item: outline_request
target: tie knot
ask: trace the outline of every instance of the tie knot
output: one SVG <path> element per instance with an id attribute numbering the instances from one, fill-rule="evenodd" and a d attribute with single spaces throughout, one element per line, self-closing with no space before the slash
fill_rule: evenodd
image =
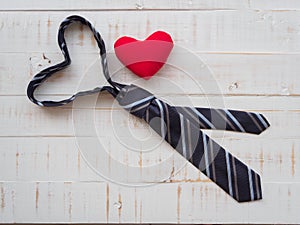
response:
<path id="1" fill-rule="evenodd" d="M 152 93 L 149 92 L 141 88 L 134 85 L 127 85 L 121 89 L 119 93 L 116 97 L 116 99 L 123 108 L 127 110 L 134 115 L 139 117 L 142 118 L 145 113 L 147 108 L 150 104 L 155 98 Z"/>

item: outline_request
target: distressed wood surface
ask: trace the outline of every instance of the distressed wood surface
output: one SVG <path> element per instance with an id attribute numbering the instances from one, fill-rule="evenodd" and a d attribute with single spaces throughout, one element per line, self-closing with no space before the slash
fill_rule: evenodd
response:
<path id="1" fill-rule="evenodd" d="M 106 10 L 180 10 L 215 10 L 238 9 L 250 9 L 283 10 L 295 10 L 299 9 L 300 5 L 297 0 L 286 0 L 288 1 L 276 0 L 270 2 L 266 0 L 261 1 L 259 0 L 252 0 L 230 1 L 226 0 L 218 1 L 214 0 L 210 1 L 200 0 L 193 0 L 185 1 L 187 0 L 170 1 L 148 0 L 144 0 L 132 1 L 124 0 L 116 2 L 112 2 L 108 0 L 101 1 L 101 4 L 96 0 L 89 1 L 84 4 L 77 1 L 64 1 L 54 0 L 51 2 L 42 2 L 35 0 L 29 2 L 17 0 L 3 3 L 1 8 L 6 11 L 10 10 L 14 11 L 18 10 L 31 11 L 39 11 L 43 10 L 47 11 L 52 10 L 62 10 L 60 11 L 77 10 L 97 11 Z"/>
<path id="2" fill-rule="evenodd" d="M 255 0 L 231 1 L 182 1 L 89 1 L 83 4 L 79 1 L 21 1 L 13 0 L 0 3 L 0 115 L 0 222 L 87 222 L 160 223 L 300 223 L 300 140 L 300 81 L 299 77 L 300 43 L 300 3 L 294 0 L 259 1 Z M 162 29 L 170 33 L 177 45 L 190 50 L 195 56 L 202 59 L 208 72 L 185 74 L 168 64 L 157 75 L 161 82 L 154 79 L 146 82 L 137 82 L 173 104 L 223 107 L 260 112 L 266 115 L 272 126 L 260 136 L 238 134 L 230 132 L 205 131 L 219 143 L 262 175 L 264 199 L 256 202 L 239 204 L 232 199 L 163 142 L 136 118 L 130 117 L 115 104 L 110 96 L 106 95 L 84 97 L 72 104 L 59 108 L 44 109 L 31 104 L 25 95 L 26 87 L 32 76 L 42 69 L 63 60 L 56 43 L 57 28 L 62 19 L 71 14 L 80 14 L 91 20 L 102 34 L 113 61 L 113 43 L 121 35 L 131 35 L 142 39 L 155 30 Z M 80 88 L 91 88 L 103 82 L 101 68 L 97 66 L 98 50 L 90 32 L 85 28 L 75 25 L 65 33 L 72 58 L 72 66 L 50 80 L 38 92 L 39 98 L 45 99 L 50 98 L 60 99 L 70 95 Z M 126 82 L 136 82 L 135 77 L 126 70 L 121 70 L 116 75 L 116 79 Z M 150 131 L 151 137 L 147 142 L 130 141 L 149 135 Z M 168 61 L 173 63 L 181 53 L 175 51 Z M 219 88 L 202 90 L 201 86 L 208 86 L 217 83 Z M 146 151 L 150 145 L 158 145 L 153 151 Z M 194 68 L 192 61 L 187 67 Z M 91 129 L 81 131 L 89 125 Z M 84 83 L 90 77 L 90 82 Z"/>

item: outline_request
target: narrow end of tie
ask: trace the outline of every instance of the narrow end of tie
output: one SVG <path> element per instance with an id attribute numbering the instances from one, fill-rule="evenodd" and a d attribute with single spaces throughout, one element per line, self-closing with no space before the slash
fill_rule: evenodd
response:
<path id="1" fill-rule="evenodd" d="M 263 132 L 268 128 L 270 127 L 270 123 L 269 122 L 263 114 L 256 114 L 258 119 L 260 122 L 263 128 L 259 134 Z"/>

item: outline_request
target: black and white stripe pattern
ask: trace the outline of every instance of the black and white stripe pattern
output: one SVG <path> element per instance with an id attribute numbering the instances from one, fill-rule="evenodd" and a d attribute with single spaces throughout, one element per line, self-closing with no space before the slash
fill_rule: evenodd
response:
<path id="1" fill-rule="evenodd" d="M 201 131 L 201 129 L 221 129 L 258 134 L 265 130 L 269 125 L 266 119 L 260 114 L 229 110 L 212 109 L 203 109 L 199 108 L 195 109 L 184 107 L 174 107 L 156 98 L 151 94 L 140 88 L 127 88 L 120 91 L 122 97 L 116 97 L 122 106 L 124 101 L 129 102 L 134 106 L 138 98 L 133 99 L 132 96 L 139 96 L 141 92 L 146 100 L 145 95 L 149 95 L 147 104 L 144 100 L 143 103 L 145 106 L 140 113 L 135 108 L 131 109 L 126 107 L 131 113 L 142 118 L 175 149 L 213 181 L 235 199 L 240 202 L 257 200 L 262 198 L 261 183 L 259 175 L 242 162 L 232 155 Z M 217 117 L 208 114 L 209 110 Z"/>
<path id="2" fill-rule="evenodd" d="M 242 111 L 232 110 L 228 110 L 208 108 L 202 108 L 180 107 L 176 107 L 176 110 L 187 118 L 191 120 L 198 125 L 200 129 L 209 129 L 224 130 L 240 132 L 256 134 L 259 134 L 268 128 L 270 125 L 264 116 L 260 114 L 256 113 Z"/>

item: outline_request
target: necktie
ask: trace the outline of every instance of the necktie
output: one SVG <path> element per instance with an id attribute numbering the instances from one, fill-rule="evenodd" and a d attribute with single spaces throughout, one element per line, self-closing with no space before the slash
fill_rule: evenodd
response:
<path id="1" fill-rule="evenodd" d="M 267 128 L 269 124 L 263 115 L 259 114 L 239 111 L 203 108 L 179 107 L 171 106 L 155 97 L 147 91 L 134 85 L 130 85 L 122 88 L 116 98 L 121 106 L 127 110 L 132 114 L 144 120 L 176 150 L 231 196 L 238 201 L 241 202 L 257 200 L 262 198 L 261 183 L 260 176 L 246 165 L 225 150 L 200 130 L 202 129 L 221 129 L 258 134 Z"/>
<path id="2" fill-rule="evenodd" d="M 122 107 L 133 115 L 142 119 L 184 157 L 226 192 L 235 199 L 240 202 L 252 201 L 262 199 L 261 180 L 258 174 L 223 148 L 200 130 L 203 129 L 214 129 L 259 134 L 270 126 L 268 122 L 264 116 L 260 114 L 233 110 L 171 106 L 155 97 L 153 94 L 135 85 L 125 85 L 112 81 L 109 74 L 106 57 L 106 51 L 104 41 L 89 21 L 79 16 L 70 16 L 61 23 L 58 34 L 58 43 L 64 56 L 64 61 L 58 64 L 43 70 L 36 75 L 30 82 L 27 89 L 28 98 L 37 105 L 49 107 L 65 105 L 73 101 L 76 97 L 93 94 L 103 91 L 109 92 L 119 103 Z M 64 36 L 65 29 L 73 22 L 79 22 L 89 27 L 93 33 L 100 49 L 100 53 L 103 72 L 110 86 L 97 87 L 92 90 L 79 92 L 67 99 L 60 101 L 40 101 L 35 98 L 34 91 L 39 85 L 56 72 L 66 68 L 71 62 Z"/>

